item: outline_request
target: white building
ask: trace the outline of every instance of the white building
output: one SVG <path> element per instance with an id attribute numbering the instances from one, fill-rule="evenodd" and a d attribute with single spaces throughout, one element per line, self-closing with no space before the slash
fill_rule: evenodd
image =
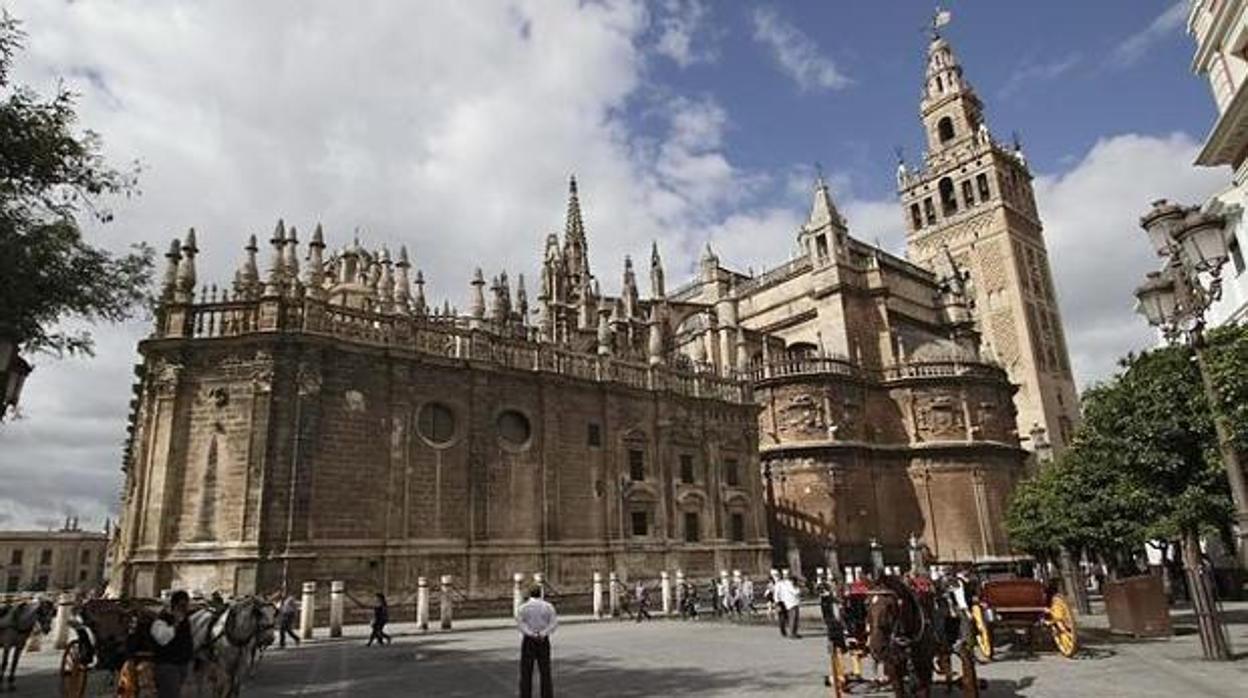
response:
<path id="1" fill-rule="evenodd" d="M 1231 259 L 1224 269 L 1222 298 L 1209 310 L 1210 325 L 1248 321 L 1248 269 L 1245 264 L 1245 252 L 1248 248 L 1248 165 L 1248 89 L 1244 89 L 1248 76 L 1248 3 L 1243 0 L 1193 0 L 1187 26 L 1197 45 L 1192 67 L 1195 72 L 1209 80 L 1219 114 L 1195 163 L 1209 167 L 1228 165 L 1234 170 L 1227 189 L 1214 196 L 1206 205 L 1210 209 L 1224 211 L 1228 216 L 1228 243 Z"/>

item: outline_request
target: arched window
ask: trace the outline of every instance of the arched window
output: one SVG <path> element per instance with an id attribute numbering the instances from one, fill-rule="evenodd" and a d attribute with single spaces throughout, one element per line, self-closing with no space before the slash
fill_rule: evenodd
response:
<path id="1" fill-rule="evenodd" d="M 921 212 L 918 203 L 910 205 L 910 212 L 912 223 L 912 228 L 916 230 L 921 228 L 923 224 Z"/>
<path id="2" fill-rule="evenodd" d="M 926 223 L 930 225 L 936 223 L 936 216 L 933 204 L 932 199 L 929 197 L 924 199 L 924 212 Z"/>
<path id="3" fill-rule="evenodd" d="M 942 78 L 938 76 L 936 79 L 937 91 L 939 93 L 943 93 L 944 89 L 944 84 Z"/>
<path id="4" fill-rule="evenodd" d="M 939 193 L 941 204 L 942 214 L 947 216 L 956 213 L 958 208 L 954 185 L 951 178 L 946 177 L 940 180 L 939 185 Z"/>
<path id="5" fill-rule="evenodd" d="M 201 484 L 201 498 L 196 525 L 196 538 L 200 540 L 212 540 L 215 536 L 215 514 L 218 462 L 218 440 L 214 435 L 209 444 Z"/>
<path id="6" fill-rule="evenodd" d="M 955 132 L 953 122 L 950 116 L 944 116 L 938 122 L 938 134 L 939 138 L 942 143 L 946 142 L 954 138 Z"/>

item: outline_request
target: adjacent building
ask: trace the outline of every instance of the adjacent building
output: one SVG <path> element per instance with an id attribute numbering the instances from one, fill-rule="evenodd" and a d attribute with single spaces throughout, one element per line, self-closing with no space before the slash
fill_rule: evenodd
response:
<path id="1" fill-rule="evenodd" d="M 68 518 L 61 530 L 39 531 L 0 531 L 0 593 L 101 590 L 105 580 L 105 559 L 109 541 L 107 533 L 81 530 L 76 518 Z"/>
<path id="2" fill-rule="evenodd" d="M 1218 116 L 1196 160 L 1196 164 L 1213 167 L 1228 166 L 1232 169 L 1231 180 L 1226 189 L 1212 197 L 1205 207 L 1223 213 L 1229 218 L 1226 230 L 1230 260 L 1222 271 L 1222 297 L 1209 309 L 1208 318 L 1211 325 L 1248 321 L 1248 275 L 1245 262 L 1245 251 L 1248 247 L 1248 227 L 1243 212 L 1248 203 L 1248 90 L 1244 89 L 1248 70 L 1248 6 L 1243 0 L 1197 0 L 1192 2 L 1187 26 L 1197 45 L 1192 67 L 1196 73 L 1208 79 L 1218 111 Z"/>

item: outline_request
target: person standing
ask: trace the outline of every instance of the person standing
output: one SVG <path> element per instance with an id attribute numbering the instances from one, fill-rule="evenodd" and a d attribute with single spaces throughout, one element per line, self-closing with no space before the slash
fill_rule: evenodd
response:
<path id="1" fill-rule="evenodd" d="M 754 585 L 752 580 L 747 576 L 742 578 L 741 587 L 741 598 L 743 610 L 748 610 L 751 615 L 758 613 L 754 601 Z"/>
<path id="2" fill-rule="evenodd" d="M 541 588 L 535 586 L 530 589 L 528 600 L 521 605 L 517 613 L 517 626 L 522 635 L 520 678 L 520 698 L 531 698 L 533 666 L 536 662 L 540 674 L 542 698 L 553 698 L 550 636 L 557 628 L 557 615 L 553 606 L 541 598 Z"/>
<path id="3" fill-rule="evenodd" d="M 299 603 L 293 594 L 286 594 L 279 607 L 279 647 L 284 649 L 286 636 L 289 635 L 294 641 L 296 645 L 300 645 L 300 639 L 293 629 L 295 621 L 299 612 Z"/>
<path id="4" fill-rule="evenodd" d="M 155 680 L 158 698 L 178 698 L 181 694 L 194 652 L 193 638 L 189 620 L 189 594 L 179 589 L 171 595 L 168 610 L 162 612 L 152 624 L 149 632 L 155 644 Z"/>
<path id="5" fill-rule="evenodd" d="M 648 589 L 643 582 L 639 580 L 636 585 L 634 594 L 634 598 L 636 606 L 636 622 L 640 623 L 643 619 L 650 620 L 651 616 L 648 610 L 649 593 Z"/>
<path id="6" fill-rule="evenodd" d="M 780 611 L 780 627 L 782 635 L 786 635 L 795 639 L 800 639 L 799 629 L 800 617 L 800 591 L 792 578 L 785 575 L 778 583 L 776 589 Z"/>

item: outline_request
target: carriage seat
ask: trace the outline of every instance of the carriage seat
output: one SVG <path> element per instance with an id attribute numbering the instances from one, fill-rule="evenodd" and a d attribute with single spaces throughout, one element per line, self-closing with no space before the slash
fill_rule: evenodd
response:
<path id="1" fill-rule="evenodd" d="M 1049 599 L 1045 586 L 1041 581 L 1030 579 L 992 580 L 983 584 L 980 591 L 980 600 L 992 608 L 999 611 L 1036 612 L 1048 609 Z"/>

